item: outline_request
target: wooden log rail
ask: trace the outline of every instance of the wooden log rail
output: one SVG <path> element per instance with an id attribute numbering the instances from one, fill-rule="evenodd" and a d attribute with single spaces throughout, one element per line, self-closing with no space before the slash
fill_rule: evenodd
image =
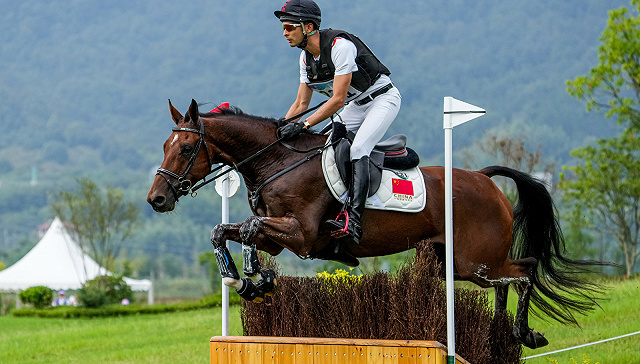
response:
<path id="1" fill-rule="evenodd" d="M 237 363 L 258 364 L 262 363 L 285 364 L 372 363 L 412 363 L 447 364 L 447 348 L 437 341 L 391 340 L 340 339 L 334 338 L 265 337 L 237 336 L 215 336 L 210 339 L 210 364 L 225 363 Z M 456 355 L 456 364 L 469 364 L 466 360 Z"/>

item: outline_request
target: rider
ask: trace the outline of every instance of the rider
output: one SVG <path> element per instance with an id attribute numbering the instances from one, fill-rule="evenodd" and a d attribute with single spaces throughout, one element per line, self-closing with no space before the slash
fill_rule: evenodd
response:
<path id="1" fill-rule="evenodd" d="M 293 138 L 301 133 L 303 129 L 307 129 L 330 117 L 344 107 L 336 119 L 345 125 L 347 130 L 356 133 L 350 149 L 352 172 L 347 211 L 348 218 L 337 221 L 326 221 L 334 230 L 343 230 L 354 243 L 358 244 L 362 236 L 361 221 L 368 193 L 369 183 L 369 156 L 376 143 L 380 141 L 398 113 L 401 103 L 400 93 L 394 86 L 389 77 L 390 72 L 359 38 L 345 31 L 328 29 L 319 30 L 321 19 L 321 10 L 313 0 L 287 0 L 280 11 L 273 12 L 282 23 L 285 37 L 291 47 L 302 48 L 299 61 L 300 71 L 300 83 L 296 99 L 286 114 L 286 119 L 308 110 L 313 90 L 329 97 L 325 104 L 304 120 L 290 123 L 280 128 L 280 136 L 285 139 Z"/>

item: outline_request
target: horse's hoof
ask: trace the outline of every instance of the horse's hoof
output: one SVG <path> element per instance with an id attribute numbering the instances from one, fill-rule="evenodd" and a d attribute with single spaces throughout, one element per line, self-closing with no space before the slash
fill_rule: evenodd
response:
<path id="1" fill-rule="evenodd" d="M 535 331 L 533 329 L 529 329 L 525 334 L 519 333 L 514 332 L 514 335 L 522 344 L 531 349 L 536 349 L 548 345 L 549 341 L 545 338 L 543 332 L 542 334 Z"/>
<path id="2" fill-rule="evenodd" d="M 260 273 L 261 279 L 255 284 L 257 289 L 259 289 L 264 295 L 269 296 L 273 295 L 277 287 L 277 282 L 276 275 L 274 271 L 270 269 L 261 269 Z"/>
<path id="3" fill-rule="evenodd" d="M 358 259 L 352 256 L 346 255 L 333 259 L 333 260 L 339 263 L 352 267 L 357 267 L 360 263 Z"/>
<path id="4" fill-rule="evenodd" d="M 251 279 L 246 277 L 242 279 L 242 287 L 236 291 L 243 299 L 257 303 L 263 302 L 264 298 L 264 293 L 258 289 Z"/>
<path id="5" fill-rule="evenodd" d="M 335 256 L 331 259 L 333 260 L 351 267 L 357 267 L 360 263 L 358 259 L 348 250 L 345 243 L 345 239 L 336 241 Z"/>

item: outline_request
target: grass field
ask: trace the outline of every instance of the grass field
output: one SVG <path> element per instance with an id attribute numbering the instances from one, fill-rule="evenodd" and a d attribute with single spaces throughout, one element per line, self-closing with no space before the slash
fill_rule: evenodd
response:
<path id="1" fill-rule="evenodd" d="M 125 363 L 209 363 L 209 339 L 213 336 L 221 334 L 221 308 L 214 309 L 165 314 L 93 319 L 62 319 L 16 318 L 12 316 L 0 316 L 0 363 Z M 243 335 L 239 317 L 239 306 L 231 306 L 230 335 Z"/>
<path id="2" fill-rule="evenodd" d="M 209 338 L 221 333 L 221 308 L 166 314 L 94 319 L 58 319 L 18 318 L 11 316 L 0 316 L 0 364 L 13 363 L 209 363 Z M 606 294 L 607 301 L 602 303 L 602 309 L 578 319 L 583 329 L 543 321 L 531 316 L 531 326 L 541 332 L 545 332 L 550 344 L 546 347 L 535 350 L 524 349 L 524 357 L 597 341 L 633 332 L 640 331 L 640 278 L 612 283 Z M 640 334 L 610 342 L 527 360 L 529 364 L 552 363 L 554 358 L 560 364 L 572 364 L 571 357 L 576 363 L 583 364 L 583 354 L 594 364 L 621 364 L 640 363 Z M 230 335 L 242 335 L 238 306 L 231 306 Z M 510 307 L 515 307 L 515 293 L 510 295 Z"/>
<path id="3" fill-rule="evenodd" d="M 640 331 L 640 277 L 635 279 L 612 283 L 604 296 L 607 300 L 601 303 L 602 309 L 598 309 L 587 316 L 577 318 L 582 328 L 561 325 L 555 322 L 546 322 L 534 317 L 530 318 L 530 326 L 541 332 L 546 332 L 545 337 L 550 341 L 548 346 L 534 350 L 524 349 L 524 357 L 535 355 L 598 341 Z M 578 363 L 583 364 L 583 354 L 594 364 L 597 362 L 601 364 L 629 364 L 640 363 L 640 334 L 633 336 L 577 349 L 526 360 L 528 364 L 552 363 L 549 359 L 556 359 L 559 364 L 571 364 L 571 357 Z"/>

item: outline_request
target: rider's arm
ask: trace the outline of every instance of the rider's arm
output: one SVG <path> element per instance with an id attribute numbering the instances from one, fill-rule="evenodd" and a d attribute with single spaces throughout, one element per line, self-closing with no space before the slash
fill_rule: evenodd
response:
<path id="1" fill-rule="evenodd" d="M 310 126 L 315 125 L 330 117 L 338 111 L 344 106 L 351 81 L 352 73 L 350 73 L 343 75 L 335 76 L 333 82 L 333 96 L 327 100 L 327 102 L 323 105 L 314 113 L 306 119 Z"/>
<path id="2" fill-rule="evenodd" d="M 345 104 L 349 89 L 352 77 L 352 73 L 358 70 L 355 60 L 357 56 L 357 50 L 355 44 L 345 38 L 337 37 L 332 44 L 331 56 L 335 69 L 335 75 L 333 81 L 333 96 L 320 108 L 313 114 L 307 118 L 307 122 L 312 126 L 317 124 L 330 117 L 341 109 Z"/>
<path id="3" fill-rule="evenodd" d="M 311 88 L 310 89 L 306 83 L 301 83 L 299 87 L 296 99 L 286 114 L 285 118 L 288 118 L 303 112 L 308 109 L 312 96 L 313 92 Z"/>

